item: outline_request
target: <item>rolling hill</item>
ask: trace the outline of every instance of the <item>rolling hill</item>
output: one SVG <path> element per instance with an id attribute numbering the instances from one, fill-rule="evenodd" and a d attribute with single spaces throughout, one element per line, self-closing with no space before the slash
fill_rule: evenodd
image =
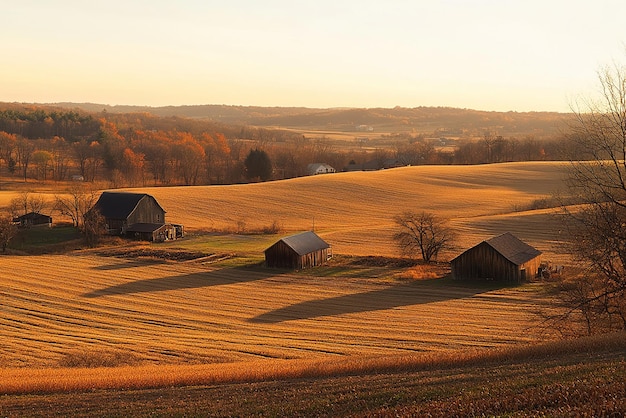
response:
<path id="1" fill-rule="evenodd" d="M 459 234 L 455 249 L 447 257 L 487 238 L 509 231 L 554 257 L 558 256 L 559 226 L 550 209 L 526 211 L 539 201 L 551 199 L 553 195 L 563 191 L 567 164 L 558 162 L 535 162 L 469 166 L 420 166 L 370 172 L 339 173 L 263 183 L 239 185 L 133 189 L 152 194 L 167 211 L 167 220 L 185 225 L 188 230 L 234 230 L 243 225 L 250 230 L 257 230 L 277 222 L 288 232 L 314 229 L 331 244 L 336 253 L 359 255 L 399 255 L 391 236 L 394 231 L 394 216 L 408 210 L 433 212 L 449 220 Z"/>

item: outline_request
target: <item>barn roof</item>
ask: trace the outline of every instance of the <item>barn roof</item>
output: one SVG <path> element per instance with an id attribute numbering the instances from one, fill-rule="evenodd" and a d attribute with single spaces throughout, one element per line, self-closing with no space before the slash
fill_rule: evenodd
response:
<path id="1" fill-rule="evenodd" d="M 541 254 L 542 252 L 523 242 L 512 234 L 508 232 L 485 241 L 484 242 L 489 245 L 508 260 L 517 265 L 523 264 L 533 259 Z"/>
<path id="2" fill-rule="evenodd" d="M 40 221 L 51 222 L 52 217 L 36 212 L 29 212 L 29 213 L 13 218 L 13 222 L 32 221 L 32 222 L 36 221 Z"/>
<path id="3" fill-rule="evenodd" d="M 316 234 L 310 231 L 301 233 L 283 238 L 278 242 L 282 241 L 299 255 L 304 255 L 322 249 L 330 248 L 330 245 L 323 240 Z"/>
<path id="4" fill-rule="evenodd" d="M 142 198 L 146 197 L 154 199 L 156 204 L 160 207 L 160 206 L 152 196 L 145 193 L 106 192 L 103 192 L 94 206 L 94 208 L 98 209 L 101 215 L 110 219 L 125 219 L 133 212 Z"/>

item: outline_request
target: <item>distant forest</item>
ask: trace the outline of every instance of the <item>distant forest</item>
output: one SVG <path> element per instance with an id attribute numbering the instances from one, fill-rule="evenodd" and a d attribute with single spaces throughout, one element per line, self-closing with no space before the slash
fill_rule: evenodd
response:
<path id="1" fill-rule="evenodd" d="M 246 158 L 253 151 L 261 151 L 268 156 L 272 166 L 272 180 L 307 175 L 307 164 L 326 162 L 340 171 L 346 167 L 365 167 L 375 169 L 404 165 L 435 164 L 474 164 L 530 160 L 556 160 L 564 158 L 566 142 L 561 132 L 568 114 L 546 113 L 487 112 L 447 108 L 339 109 L 276 108 L 209 105 L 153 108 L 88 104 L 35 105 L 0 103 L 0 175 L 42 181 L 63 181 L 78 179 L 90 182 L 107 182 L 109 187 L 160 185 L 187 185 L 228 184 L 260 180 L 249 175 Z M 354 133 L 354 141 L 340 145 L 322 135 L 310 137 L 310 129 Z M 359 129 L 364 126 L 374 132 L 377 141 L 359 140 Z M 309 129 L 308 138 L 300 133 Z"/>

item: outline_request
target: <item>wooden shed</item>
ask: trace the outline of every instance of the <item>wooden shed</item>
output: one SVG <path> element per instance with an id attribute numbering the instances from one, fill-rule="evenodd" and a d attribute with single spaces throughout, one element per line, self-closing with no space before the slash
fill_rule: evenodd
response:
<path id="1" fill-rule="evenodd" d="M 483 279 L 504 281 L 517 283 L 536 276 L 541 262 L 541 252 L 520 240 L 511 233 L 506 233 L 480 243 L 464 252 L 451 261 L 451 269 L 454 279 Z"/>
<path id="2" fill-rule="evenodd" d="M 331 246 L 313 232 L 310 231 L 286 237 L 281 239 L 265 250 L 265 258 L 266 266 L 271 267 L 301 269 L 321 265 L 332 257 Z"/>
<path id="3" fill-rule="evenodd" d="M 52 227 L 52 217 L 36 212 L 29 212 L 29 213 L 13 218 L 13 223 L 18 225 L 20 228 L 41 227 Z"/>
<path id="4" fill-rule="evenodd" d="M 140 240 L 156 242 L 161 242 L 169 240 L 173 240 L 177 238 L 177 231 L 174 225 L 169 224 L 147 223 L 136 223 L 129 226 L 126 231 L 126 235 L 129 237 Z"/>

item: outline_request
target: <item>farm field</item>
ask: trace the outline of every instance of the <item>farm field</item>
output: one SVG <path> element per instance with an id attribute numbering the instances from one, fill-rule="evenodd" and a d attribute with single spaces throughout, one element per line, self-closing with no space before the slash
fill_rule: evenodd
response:
<path id="1" fill-rule="evenodd" d="M 104 367 L 125 372 L 120 378 L 133 380 L 135 375 L 159 376 L 168 367 L 217 367 L 206 373 L 223 373 L 220 368 L 241 370 L 289 367 L 312 367 L 310 362 L 331 363 L 340 359 L 378 359 L 435 354 L 450 356 L 487 349 L 511 347 L 555 339 L 556 333 L 543 327 L 541 314 L 554 310 L 553 297 L 541 282 L 514 287 L 499 287 L 494 283 L 468 284 L 449 281 L 445 263 L 430 268 L 379 264 L 368 256 L 395 257 L 399 254 L 392 240 L 395 215 L 407 210 L 431 211 L 449 219 L 458 234 L 455 248 L 441 257 L 444 261 L 482 240 L 509 231 L 544 252 L 544 258 L 566 263 L 568 258 L 560 253 L 559 224 L 552 209 L 534 209 L 562 190 L 566 163 L 543 162 L 472 166 L 420 166 L 374 172 L 344 173 L 246 185 L 133 189 L 152 194 L 167 211 L 167 221 L 183 224 L 190 235 L 183 240 L 145 246 L 158 252 L 181 249 L 229 254 L 229 258 L 211 264 L 202 260 L 178 261 L 154 258 L 123 257 L 126 248 L 108 254 L 101 249 L 32 256 L 4 255 L 0 259 L 0 296 L 2 300 L 0 360 L 0 393 L 27 392 L 48 379 L 35 377 L 52 373 L 90 375 Z M 296 273 L 259 267 L 263 250 L 282 235 L 312 228 L 332 245 L 335 257 L 328 266 Z M 257 231 L 277 221 L 284 229 L 277 235 L 222 234 L 218 231 Z M 0 206 L 8 202 L 15 192 L 1 191 Z M 63 386 L 83 391 L 80 381 Z M 102 389 L 116 388 L 115 383 L 104 381 Z M 22 382 L 26 387 L 9 389 L 14 382 Z"/>
<path id="2" fill-rule="evenodd" d="M 317 274 L 281 272 L 257 267 L 218 267 L 189 262 L 171 262 L 132 260 L 77 253 L 70 255 L 29 256 L 8 256 L 2 258 L 3 270 L 0 281 L 3 314 L 0 321 L 3 343 L 0 349 L 0 366 L 5 367 L 50 367 L 131 364 L 181 364 L 220 363 L 266 359 L 296 359 L 345 356 L 371 356 L 491 347 L 535 341 L 549 336 L 543 335 L 535 312 L 550 307 L 550 300 L 536 283 L 514 288 L 470 287 L 438 280 L 414 280 L 385 276 L 386 268 L 352 268 L 342 272 L 330 267 L 331 275 L 323 277 L 324 268 Z"/>
<path id="3" fill-rule="evenodd" d="M 626 365 L 624 361 L 626 339 L 623 333 L 574 340 L 567 343 L 551 343 L 520 347 L 516 349 L 492 350 L 462 356 L 457 360 L 444 355 L 392 365 L 356 365 L 351 368 L 327 369 L 320 371 L 309 366 L 308 370 L 291 377 L 235 379 L 190 379 L 194 383 L 183 385 L 169 384 L 159 388 L 125 386 L 124 390 L 103 389 L 60 393 L 39 393 L 0 397 L 0 415 L 10 417 L 26 416 L 33 417 L 67 416 L 78 417 L 105 416 L 151 417 L 158 416 L 372 416 L 380 417 L 415 416 L 445 417 L 456 416 L 508 416 L 517 417 L 540 416 L 568 417 L 575 416 L 623 416 L 626 411 Z"/>
<path id="4" fill-rule="evenodd" d="M 0 289 L 4 302 L 0 331 L 6 342 L 0 349 L 0 367 L 54 367 L 90 361 L 88 357 L 105 354 L 123 363 L 204 363 L 242 361 L 261 358 L 303 358 L 312 356 L 371 355 L 494 346 L 537 340 L 539 331 L 533 309 L 549 304 L 539 285 L 500 289 L 478 289 L 414 278 L 444 277 L 446 272 L 404 274 L 383 269 L 340 269 L 324 276 L 323 270 L 297 273 L 245 267 L 233 262 L 220 265 L 133 260 L 103 256 L 87 251 L 63 255 L 1 257 Z M 346 173 L 248 185 L 138 189 L 153 194 L 167 211 L 168 221 L 183 223 L 192 234 L 208 230 L 226 230 L 238 227 L 257 229 L 278 221 L 287 232 L 312 228 L 331 244 L 336 255 L 365 256 L 398 256 L 392 240 L 394 215 L 404 210 L 427 210 L 449 218 L 458 233 L 457 252 L 494 235 L 510 231 L 558 260 L 558 227 L 549 210 L 520 211 L 559 190 L 566 165 L 559 163 L 515 163 L 483 166 L 422 166 L 374 172 Z M 263 249 L 279 236 L 234 235 L 227 248 L 204 248 L 192 238 L 155 247 L 165 248 L 196 244 L 198 250 L 253 254 L 261 260 Z"/>
<path id="5" fill-rule="evenodd" d="M 443 257 L 450 258 L 485 239 L 508 231 L 540 249 L 551 258 L 559 258 L 559 231 L 562 227 L 553 217 L 554 210 L 523 210 L 538 202 L 563 192 L 567 163 L 555 162 L 526 162 L 472 166 L 420 166 L 370 172 L 356 172 L 298 178 L 282 181 L 242 185 L 136 189 L 153 195 L 167 211 L 168 220 L 184 224 L 188 230 L 236 230 L 241 226 L 254 231 L 278 222 L 286 232 L 315 229 L 318 234 L 332 245 L 334 252 L 344 254 L 398 256 L 398 251 L 392 239 L 394 225 L 393 217 L 407 210 L 434 212 L 448 219 L 459 233 L 455 248 Z"/>

